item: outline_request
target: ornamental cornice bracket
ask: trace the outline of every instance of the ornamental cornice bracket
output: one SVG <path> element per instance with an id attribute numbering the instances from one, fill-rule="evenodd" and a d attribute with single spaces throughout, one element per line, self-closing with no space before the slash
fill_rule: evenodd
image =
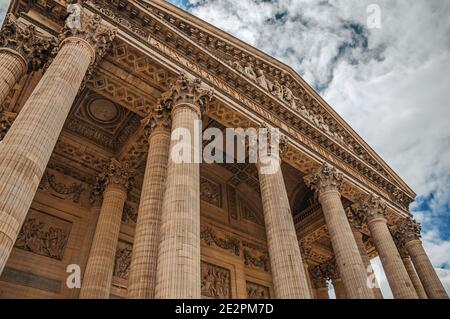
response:
<path id="1" fill-rule="evenodd" d="M 0 33 L 0 48 L 6 48 L 18 53 L 22 57 L 28 72 L 36 71 L 45 67 L 49 61 L 53 59 L 56 54 L 58 45 L 58 40 L 53 37 L 44 35 L 38 31 L 34 25 L 29 25 L 18 20 L 12 13 L 8 13 L 5 18 L 2 29 Z"/>
<path id="2" fill-rule="evenodd" d="M 205 86 L 199 78 L 192 78 L 187 76 L 183 71 L 173 82 L 169 90 L 162 95 L 159 101 L 161 105 L 168 109 L 173 109 L 180 105 L 184 105 L 186 104 L 194 107 L 200 114 L 200 115 L 204 113 L 215 92 L 215 91 Z"/>
<path id="3" fill-rule="evenodd" d="M 120 161 L 114 158 L 112 158 L 110 162 L 102 173 L 98 176 L 97 183 L 100 184 L 95 187 L 100 190 L 105 189 L 109 185 L 120 185 L 124 187 L 129 192 L 134 185 L 134 176 L 135 170 L 131 166 L 128 161 Z"/>
<path id="4" fill-rule="evenodd" d="M 421 225 L 411 218 L 402 218 L 396 221 L 395 228 L 394 237 L 397 238 L 398 242 L 403 244 L 403 245 L 413 240 L 420 240 L 421 236 Z"/>
<path id="5" fill-rule="evenodd" d="M 343 181 L 343 174 L 327 163 L 325 162 L 320 168 L 311 174 L 304 177 L 305 184 L 318 194 L 329 191 L 340 191 L 341 186 Z"/>

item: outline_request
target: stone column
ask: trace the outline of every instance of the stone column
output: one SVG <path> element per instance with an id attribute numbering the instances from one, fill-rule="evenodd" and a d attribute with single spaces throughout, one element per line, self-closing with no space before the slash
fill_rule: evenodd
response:
<path id="1" fill-rule="evenodd" d="M 357 203 L 352 206 L 353 209 L 361 214 L 366 218 L 369 229 L 373 239 L 374 244 L 377 250 L 387 278 L 393 294 L 394 298 L 399 299 L 417 299 L 418 297 L 416 292 L 403 263 L 387 225 L 387 221 L 385 217 L 386 204 L 377 196 L 370 194 Z"/>
<path id="2" fill-rule="evenodd" d="M 12 13 L 6 15 L 0 35 L 0 105 L 2 104 L 15 84 L 29 71 L 35 71 L 43 67 L 46 62 L 53 56 L 53 51 L 57 44 L 55 39 L 39 34 L 35 27 L 18 21 Z"/>
<path id="3" fill-rule="evenodd" d="M 312 267 L 310 271 L 315 291 L 316 291 L 316 298 L 319 299 L 329 299 L 328 286 L 327 279 L 328 279 L 321 266 L 322 265 L 317 265 L 319 266 Z"/>
<path id="4" fill-rule="evenodd" d="M 268 145 L 270 149 L 267 157 L 265 158 L 259 154 L 260 159 L 257 164 L 263 208 L 266 234 L 275 293 L 276 297 L 282 299 L 307 299 L 311 298 L 299 246 L 292 215 L 287 195 L 281 168 L 281 160 L 279 156 L 279 150 L 286 146 L 287 141 L 281 140 L 285 145 L 280 148 L 276 145 Z M 280 138 L 270 136 L 273 134 L 269 134 L 269 140 L 273 140 L 273 144 L 280 144 Z M 272 129 L 263 128 L 271 133 Z"/>
<path id="5" fill-rule="evenodd" d="M 200 134 L 196 128 L 197 122 L 201 117 L 202 110 L 211 98 L 213 93 L 202 88 L 199 80 L 193 80 L 182 74 L 167 93 L 161 98 L 161 103 L 172 108 L 172 132 L 165 193 L 164 192 L 161 218 L 160 239 L 158 254 L 155 298 L 184 299 L 201 298 L 200 234 L 200 176 L 198 155 L 201 151 Z"/>
<path id="6" fill-rule="evenodd" d="M 127 291 L 127 298 L 132 298 L 153 299 L 155 294 L 156 272 L 162 205 L 167 176 L 167 169 L 168 165 L 171 127 L 170 111 L 163 104 L 156 107 L 147 118 L 143 120 L 145 133 L 148 139 L 149 149 L 143 184 L 135 233 L 133 249 Z"/>
<path id="7" fill-rule="evenodd" d="M 400 219 L 397 223 L 397 229 L 396 236 L 409 254 L 428 298 L 433 299 L 448 299 L 448 296 L 436 272 L 423 247 L 420 237 L 421 226 L 409 217 L 404 219 Z"/>
<path id="8" fill-rule="evenodd" d="M 428 299 L 428 298 L 421 282 L 412 263 L 411 258 L 410 258 L 407 250 L 402 241 L 398 239 L 398 231 L 394 236 L 394 240 L 396 244 L 397 248 L 402 259 L 404 265 L 415 289 L 417 294 L 420 299 Z"/>
<path id="9" fill-rule="evenodd" d="M 82 283 L 80 298 L 85 299 L 105 299 L 109 298 L 113 272 L 116 251 L 119 235 L 123 210 L 127 195 L 128 190 L 132 187 L 133 181 L 133 171 L 126 162 L 122 163 L 113 158 L 105 171 L 99 178 L 99 183 L 104 184 L 103 200 L 88 261 Z"/>
<path id="10" fill-rule="evenodd" d="M 99 25 L 100 19 L 85 18 L 82 24 L 85 29 L 63 29 L 68 36 L 63 38 L 59 52 L 27 101 L 0 145 L 0 272 L 3 270 L 32 201 L 62 128 L 85 75 L 90 65 L 104 54 L 107 47 L 105 41 L 113 39 L 113 33 Z"/>
<path id="11" fill-rule="evenodd" d="M 373 291 L 367 286 L 367 274 L 358 247 L 356 243 L 348 220 L 342 204 L 339 189 L 343 179 L 343 175 L 325 163 L 317 172 L 305 177 L 305 183 L 317 192 L 320 204 L 321 204 L 324 217 L 330 236 L 330 238 L 338 267 L 349 299 L 370 299 L 374 298 Z"/>
<path id="12" fill-rule="evenodd" d="M 353 210 L 350 207 L 346 209 L 347 216 L 350 223 L 353 234 L 360 253 L 369 278 L 373 278 L 368 280 L 373 287 L 372 290 L 376 299 L 384 299 L 381 291 L 380 286 L 374 272 L 369 259 L 363 239 L 363 234 L 361 231 L 364 222 L 364 218 L 360 218 L 360 216 Z"/>

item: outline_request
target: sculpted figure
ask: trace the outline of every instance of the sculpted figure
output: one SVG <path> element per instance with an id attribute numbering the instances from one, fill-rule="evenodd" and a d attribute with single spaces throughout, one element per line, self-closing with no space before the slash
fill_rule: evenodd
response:
<path id="1" fill-rule="evenodd" d="M 271 93 L 275 96 L 279 98 L 279 99 L 283 99 L 283 93 L 282 88 L 278 81 L 276 79 L 273 83 L 272 89 Z"/>
<path id="2" fill-rule="evenodd" d="M 260 69 L 259 68 L 256 72 L 256 82 L 262 87 L 267 90 L 269 90 L 269 87 L 267 79 L 265 77 L 264 72 Z"/>
<path id="3" fill-rule="evenodd" d="M 297 98 L 293 95 L 292 91 L 286 86 L 282 86 L 283 96 L 284 100 L 288 103 L 289 103 L 292 108 L 295 109 L 296 109 L 296 102 Z"/>
<path id="4" fill-rule="evenodd" d="M 247 62 L 244 68 L 244 74 L 249 78 L 255 81 L 256 81 L 256 75 L 251 64 L 248 62 Z"/>
<path id="5" fill-rule="evenodd" d="M 232 63 L 231 61 L 231 66 L 238 71 L 242 73 L 244 73 L 244 69 L 241 64 L 237 61 L 233 61 Z"/>

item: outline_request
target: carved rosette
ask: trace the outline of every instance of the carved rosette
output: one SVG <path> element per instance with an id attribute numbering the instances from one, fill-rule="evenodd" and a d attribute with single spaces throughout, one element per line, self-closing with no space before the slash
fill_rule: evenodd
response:
<path id="1" fill-rule="evenodd" d="M 333 167 L 328 164 L 329 163 L 324 163 L 317 171 L 311 174 L 304 177 L 304 180 L 307 186 L 311 188 L 314 191 L 319 194 L 329 191 L 339 191 L 343 180 L 343 174 L 339 172 Z"/>
<path id="2" fill-rule="evenodd" d="M 162 95 L 159 103 L 167 109 L 171 110 L 180 105 L 185 105 L 194 106 L 196 111 L 201 115 L 205 110 L 208 104 L 213 97 L 214 91 L 203 86 L 201 80 L 196 78 L 193 79 L 188 77 L 185 73 L 181 73 L 177 79 L 173 83 L 169 90 Z"/>
<path id="3" fill-rule="evenodd" d="M 410 241 L 415 240 L 420 240 L 421 236 L 421 225 L 411 218 L 401 218 L 396 223 L 396 230 L 394 236 L 397 240 L 400 245 L 404 245 Z"/>
<path id="4" fill-rule="evenodd" d="M 27 65 L 28 72 L 36 71 L 44 67 L 55 55 L 58 42 L 55 38 L 46 36 L 39 33 L 35 26 L 31 25 L 28 25 L 17 20 L 13 14 L 9 13 L 5 18 L 3 27 L 0 33 L 0 48 L 7 48 L 19 53 Z"/>
<path id="5" fill-rule="evenodd" d="M 170 114 L 171 110 L 167 108 L 167 104 L 163 103 L 159 103 L 149 112 L 148 116 L 141 121 L 147 138 L 149 138 L 152 132 L 158 129 L 170 130 L 171 126 L 171 118 Z"/>
<path id="6" fill-rule="evenodd" d="M 356 204 L 352 205 L 352 209 L 362 215 L 363 215 L 367 222 L 369 223 L 374 220 L 379 219 L 385 219 L 385 214 L 387 206 L 385 201 L 383 201 L 380 197 L 373 194 L 368 194 L 370 195 L 365 196 Z"/>
<path id="7" fill-rule="evenodd" d="M 121 162 L 113 158 L 109 164 L 104 172 L 102 172 L 98 178 L 98 184 L 97 189 L 105 188 L 109 185 L 120 185 L 124 187 L 129 190 L 133 187 L 134 183 L 134 169 L 132 169 L 129 163 L 125 161 Z"/>

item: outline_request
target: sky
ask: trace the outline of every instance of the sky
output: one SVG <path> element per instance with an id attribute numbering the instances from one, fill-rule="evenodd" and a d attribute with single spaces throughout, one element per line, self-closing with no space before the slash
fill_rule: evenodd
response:
<path id="1" fill-rule="evenodd" d="M 294 68 L 414 190 L 418 196 L 410 208 L 416 219 L 422 223 L 423 241 L 430 258 L 446 288 L 450 294 L 450 64 L 450 1 L 446 0 L 370 0 L 193 0 L 169 0 L 174 4 L 257 48 Z M 383 294 L 389 299 L 392 295 L 378 259 L 372 261 L 379 274 Z M 374 28 L 375 14 L 371 5 L 375 5 L 380 14 L 379 28 Z M 3 20 L 8 1 L 0 0 L 0 14 Z"/>

